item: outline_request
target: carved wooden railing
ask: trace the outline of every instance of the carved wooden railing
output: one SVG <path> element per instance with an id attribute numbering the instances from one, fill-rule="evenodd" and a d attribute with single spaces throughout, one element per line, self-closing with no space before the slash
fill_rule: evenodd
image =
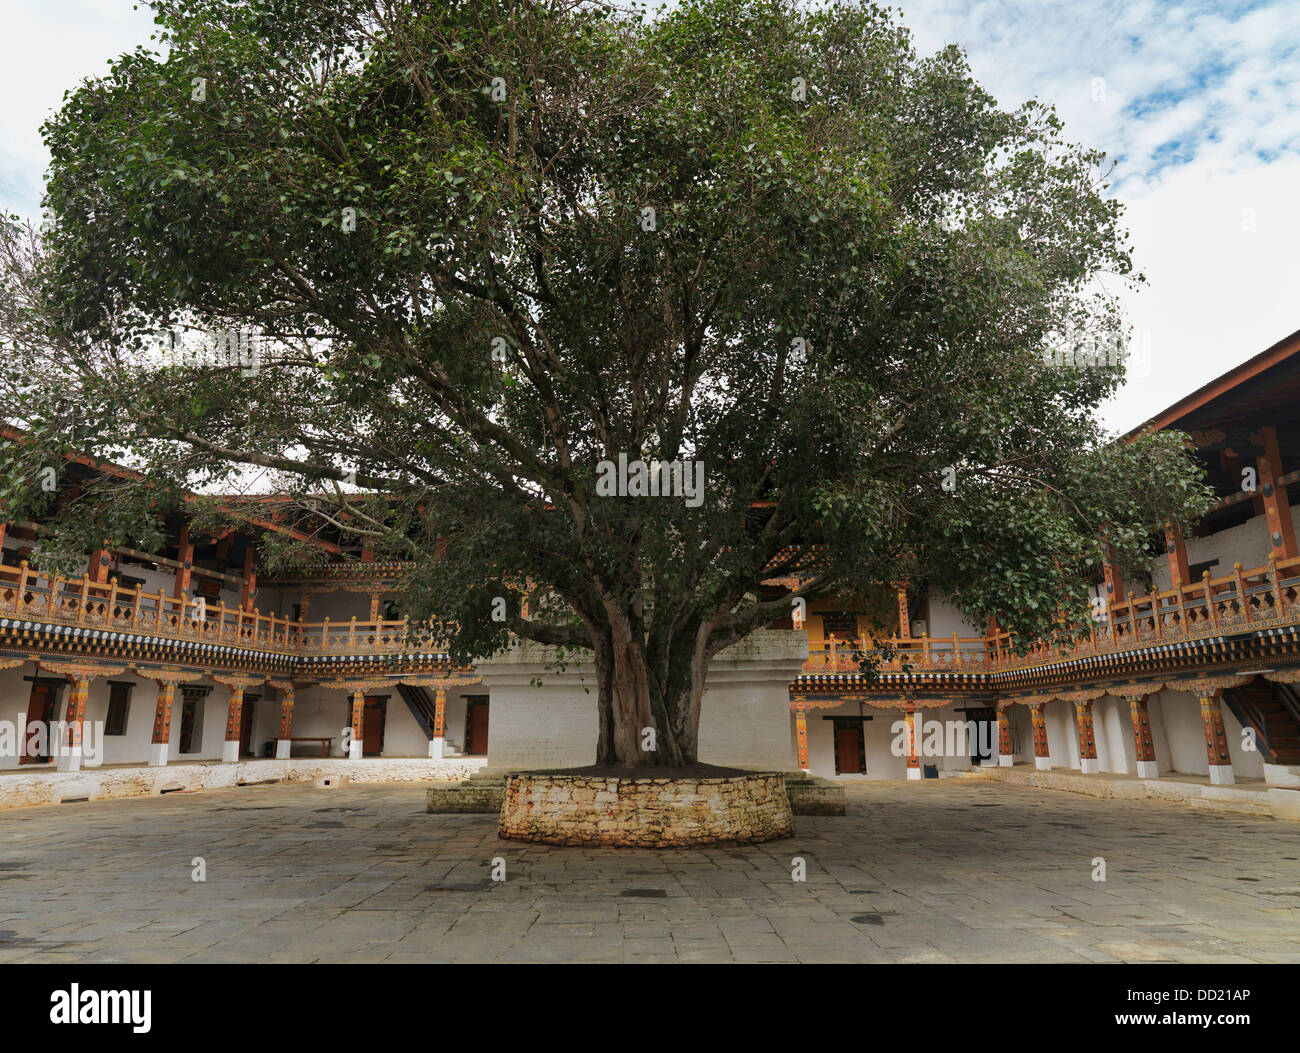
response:
<path id="1" fill-rule="evenodd" d="M 305 622 L 197 599 L 168 597 L 164 591 L 150 593 L 141 588 L 122 588 L 117 582 L 97 583 L 84 576 L 79 580 L 32 570 L 25 562 L 18 567 L 0 566 L 0 618 L 37 621 L 92 630 L 137 633 L 172 639 L 298 655 L 347 655 L 384 653 L 438 652 L 444 649 L 428 637 L 410 635 L 407 619 L 381 621 Z"/>
<path id="2" fill-rule="evenodd" d="M 1137 649 L 1167 643 L 1207 638 L 1250 628 L 1300 623 L 1300 559 L 1270 560 L 1265 566 L 1244 570 L 1238 562 L 1231 574 L 1212 579 L 1207 572 L 1200 583 L 1128 598 L 1111 606 L 1086 635 L 1062 634 L 1020 650 L 1007 632 L 978 637 L 935 637 L 839 640 L 833 636 L 821 644 L 813 644 L 803 670 L 808 673 L 859 672 L 864 657 L 874 661 L 879 670 L 889 672 L 994 672 Z"/>
<path id="3" fill-rule="evenodd" d="M 1086 636 L 1061 635 L 1020 650 L 1009 633 L 970 637 L 829 640 L 811 647 L 804 672 L 859 672 L 863 655 L 878 657 L 880 670 L 954 673 L 1011 670 L 1172 642 L 1210 637 L 1248 628 L 1300 623 L 1300 559 L 1271 560 L 1263 566 L 1244 571 L 1238 563 L 1231 574 L 1143 596 L 1132 596 L 1112 606 Z M 296 655 L 329 656 L 442 652 L 445 646 L 426 636 L 412 636 L 406 619 L 372 621 L 306 622 L 199 600 L 122 587 L 115 581 L 100 583 L 35 571 L 23 563 L 18 568 L 0 565 L 0 618 L 45 622 L 92 630 L 125 632 Z"/>

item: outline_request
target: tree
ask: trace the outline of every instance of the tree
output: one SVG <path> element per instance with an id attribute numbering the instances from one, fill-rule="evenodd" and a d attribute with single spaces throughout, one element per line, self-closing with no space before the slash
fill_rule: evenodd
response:
<path id="1" fill-rule="evenodd" d="M 499 651 L 510 634 L 591 654 L 599 679 L 598 763 L 677 765 L 695 760 L 704 673 L 717 651 L 790 613 L 792 602 L 919 581 L 1030 639 L 1082 615 L 1101 528 L 1122 559 L 1137 561 L 1152 530 L 1196 516 L 1203 494 L 1176 435 L 1112 443 L 1093 414 L 1124 374 L 1116 359 L 1046 361 L 1055 346 L 1121 339 L 1123 320 L 1099 280 L 1135 280 L 1100 154 L 1066 143 L 1053 110 L 1037 102 L 1008 113 L 974 82 L 959 49 L 918 58 L 904 30 L 876 6 L 842 1 L 811 12 L 788 0 L 697 0 L 652 19 L 567 0 L 443 3 L 390 0 L 156 0 L 166 58 L 142 48 L 76 89 L 44 130 L 52 158 L 36 293 L 10 332 L 54 350 L 10 376 L 28 441 L 12 446 L 7 508 L 31 499 L 33 473 L 54 448 L 74 444 L 140 467 L 155 492 L 225 485 L 254 466 L 353 539 L 419 564 L 405 602 L 467 661 Z M 124 529 L 120 488 L 73 517 L 90 542 Z M 193 353 L 146 353 L 147 334 L 182 328 L 207 337 Z M 642 463 L 671 494 L 641 497 Z M 657 752 L 641 752 L 644 727 L 657 728 Z"/>

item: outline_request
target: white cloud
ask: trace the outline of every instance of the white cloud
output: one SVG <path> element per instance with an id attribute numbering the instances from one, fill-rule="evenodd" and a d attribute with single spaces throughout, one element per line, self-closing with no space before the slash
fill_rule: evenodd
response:
<path id="1" fill-rule="evenodd" d="M 1138 268 L 1150 283 L 1124 299 L 1139 336 L 1151 340 L 1151 374 L 1133 380 L 1104 410 L 1105 421 L 1116 430 L 1130 429 L 1220 374 L 1299 328 L 1300 218 L 1296 190 L 1300 181 L 1300 7 L 1291 0 L 1264 2 L 1190 0 L 1178 5 L 1104 0 L 1083 4 L 1066 0 L 902 0 L 903 14 L 923 54 L 951 42 L 966 48 L 976 78 L 1008 107 L 1033 96 L 1055 103 L 1071 138 L 1105 150 L 1118 162 L 1112 190 L 1125 205 Z M 1256 230 L 1243 230 L 1244 209 L 1255 209 Z M 1105 97 L 1097 102 L 1091 87 L 1098 76 L 1105 81 Z"/>
<path id="2" fill-rule="evenodd" d="M 38 214 L 44 171 L 49 161 L 38 130 L 43 122 L 59 108 L 64 93 L 75 88 L 84 78 L 104 73 L 111 58 L 147 42 L 153 26 L 151 13 L 141 4 L 137 11 L 135 0 L 4 0 L 6 59 L 0 66 L 0 185 L 0 208 L 33 217 Z"/>
<path id="3" fill-rule="evenodd" d="M 1134 425 L 1300 326 L 1300 310 L 1292 305 L 1300 267 L 1300 211 L 1295 202 L 1300 170 L 1300 5 L 1293 0 L 1186 0 L 1180 4 L 1130 0 L 899 0 L 922 54 L 954 41 L 967 49 L 977 79 L 1009 107 L 1033 96 L 1055 103 L 1073 139 L 1104 149 L 1119 161 L 1113 190 L 1125 203 L 1139 267 L 1150 279 L 1149 287 L 1128 298 L 1129 315 L 1140 332 L 1150 334 L 1154 368 L 1106 408 L 1106 420 L 1120 430 Z M 152 28 L 148 8 L 136 10 L 134 0 L 5 0 L 7 48 L 0 83 L 0 205 L 35 217 L 47 158 L 37 129 L 80 79 L 102 72 L 109 58 L 147 41 Z M 1256 231 L 1241 230 L 1245 208 L 1256 209 Z M 1094 78 L 1104 79 L 1105 97 L 1094 99 Z"/>

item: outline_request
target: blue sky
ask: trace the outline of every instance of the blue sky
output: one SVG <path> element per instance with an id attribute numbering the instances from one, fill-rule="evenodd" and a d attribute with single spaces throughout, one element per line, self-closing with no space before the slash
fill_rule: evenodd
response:
<path id="1" fill-rule="evenodd" d="M 1117 163 L 1112 191 L 1125 203 L 1137 263 L 1150 282 L 1125 303 L 1138 345 L 1149 349 L 1150 363 L 1105 410 L 1106 421 L 1125 430 L 1300 327 L 1300 0 L 895 0 L 922 54 L 954 42 L 966 49 L 978 80 L 1008 107 L 1033 96 L 1055 103 L 1071 138 L 1105 150 Z M 37 129 L 79 79 L 104 70 L 108 57 L 147 42 L 152 26 L 147 10 L 134 10 L 133 0 L 5 0 L 7 62 L 0 65 L 0 208 L 36 217 L 46 160 Z"/>

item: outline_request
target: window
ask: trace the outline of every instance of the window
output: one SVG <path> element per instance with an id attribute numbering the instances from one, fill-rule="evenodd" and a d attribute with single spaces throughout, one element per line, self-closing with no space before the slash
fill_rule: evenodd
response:
<path id="1" fill-rule="evenodd" d="M 833 612 L 829 611 L 822 614 L 824 636 L 828 637 L 833 634 L 841 644 L 846 641 L 856 641 L 859 635 L 857 614 L 852 612 Z"/>
<path id="2" fill-rule="evenodd" d="M 129 682 L 109 682 L 110 692 L 104 734 L 118 736 L 125 735 L 126 731 L 129 708 L 130 695 L 134 684 Z"/>

